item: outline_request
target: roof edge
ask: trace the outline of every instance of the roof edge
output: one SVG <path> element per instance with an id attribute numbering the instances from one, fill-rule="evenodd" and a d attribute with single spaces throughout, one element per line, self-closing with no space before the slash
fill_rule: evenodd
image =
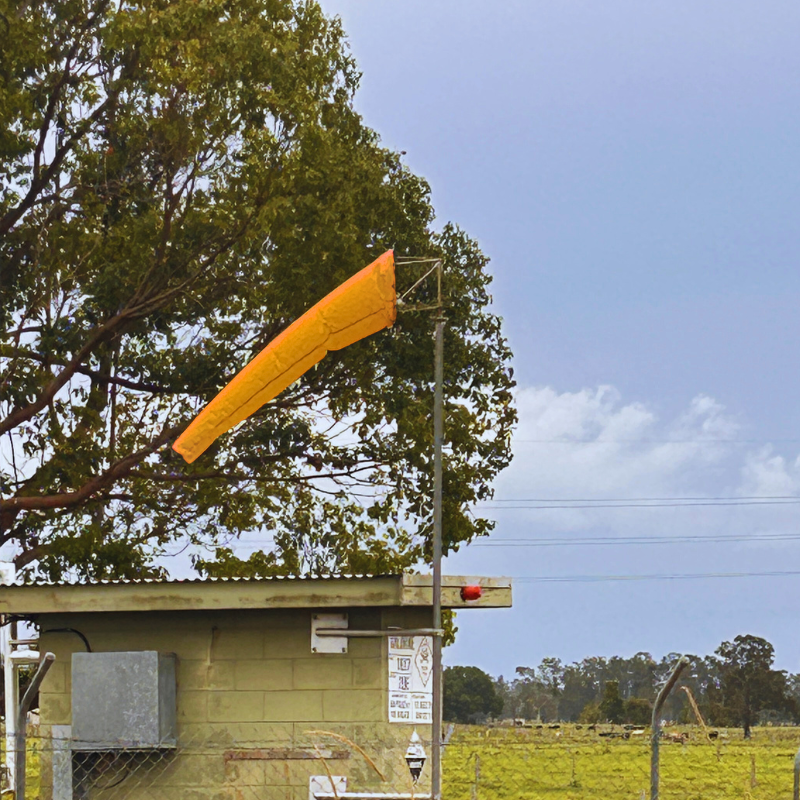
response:
<path id="1" fill-rule="evenodd" d="M 177 611 L 199 611 L 261 609 L 430 606 L 432 602 L 431 575 L 390 574 L 386 575 L 370 575 L 303 577 L 279 577 L 263 579 L 231 579 L 106 581 L 87 583 L 45 583 L 0 585 L 0 614 L 31 616 L 44 614 Z M 443 580 L 442 605 L 447 608 L 482 607 L 507 607 L 511 605 L 511 581 L 507 578 L 495 578 L 446 576 Z M 478 599 L 466 601 L 461 596 L 461 588 L 466 585 L 479 585 L 482 590 Z"/>

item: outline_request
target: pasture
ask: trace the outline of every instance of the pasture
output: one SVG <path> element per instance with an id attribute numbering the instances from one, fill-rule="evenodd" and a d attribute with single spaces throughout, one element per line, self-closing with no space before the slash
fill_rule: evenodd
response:
<path id="1" fill-rule="evenodd" d="M 544 728 L 507 729 L 459 725 L 449 743 L 443 761 L 445 800 L 510 800 L 536 798 L 551 800 L 599 800 L 609 798 L 644 800 L 649 797 L 650 742 L 649 731 L 624 739 L 621 726 L 598 726 L 593 732 L 584 726 L 564 725 L 557 729 Z M 697 727 L 678 726 L 665 729 L 666 735 L 684 733 L 689 737 L 683 742 L 661 741 L 661 800 L 777 800 L 792 797 L 794 757 L 800 745 L 800 728 L 754 727 L 752 740 L 744 741 L 740 730 L 721 731 L 721 738 L 710 742 Z M 599 733 L 617 733 L 614 738 Z"/>

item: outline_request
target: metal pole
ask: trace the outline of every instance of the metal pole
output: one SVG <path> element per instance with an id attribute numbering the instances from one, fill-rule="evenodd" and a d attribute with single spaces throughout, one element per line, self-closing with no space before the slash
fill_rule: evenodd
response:
<path id="1" fill-rule="evenodd" d="M 432 734 L 432 757 L 431 762 L 432 778 L 431 793 L 434 800 L 441 799 L 442 684 L 442 619 L 441 600 L 442 578 L 441 568 L 442 552 L 442 460 L 443 434 L 443 368 L 444 346 L 444 321 L 441 291 L 442 265 L 439 261 L 437 270 L 438 290 L 438 311 L 436 316 L 434 378 L 434 508 L 432 552 L 432 608 L 433 614 L 432 625 L 439 633 L 433 637 Z"/>
<path id="2" fill-rule="evenodd" d="M 4 672 L 5 710 L 4 716 L 5 724 L 6 774 L 8 787 L 13 789 L 13 784 L 15 772 L 15 748 L 16 712 L 18 705 L 18 692 L 17 669 L 10 656 L 13 648 L 11 642 L 11 623 L 5 623 L 0 631 L 0 647 Z"/>
<path id="3" fill-rule="evenodd" d="M 690 663 L 688 658 L 684 656 L 677 663 L 658 695 L 653 709 L 651 723 L 651 787 L 650 800 L 659 800 L 659 749 L 661 714 L 664 703 L 678 680 L 682 672 Z"/>
<path id="4" fill-rule="evenodd" d="M 27 713 L 34 698 L 45 676 L 56 657 L 53 653 L 47 652 L 42 656 L 37 670 L 21 701 L 17 714 L 15 741 L 16 756 L 15 767 L 15 800 L 25 800 L 26 778 L 26 741 Z"/>
<path id="5" fill-rule="evenodd" d="M 800 800 L 800 750 L 798 750 L 794 760 L 794 777 L 793 800 Z"/>
<path id="6" fill-rule="evenodd" d="M 15 733 L 16 713 L 18 705 L 18 690 L 17 667 L 10 657 L 13 650 L 13 624 L 4 617 L 2 628 L 0 628 L 0 658 L 2 662 L 4 673 L 4 693 L 5 748 L 6 754 L 5 772 L 2 789 L 7 787 L 13 790 L 15 771 Z M 12 585 L 16 578 L 16 569 L 13 563 L 0 562 L 0 585 Z"/>

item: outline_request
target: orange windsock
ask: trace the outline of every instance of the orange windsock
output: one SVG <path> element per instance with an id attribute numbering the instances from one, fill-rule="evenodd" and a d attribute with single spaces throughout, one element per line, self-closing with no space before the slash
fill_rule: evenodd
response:
<path id="1" fill-rule="evenodd" d="M 323 359 L 328 351 L 341 349 L 384 328 L 393 326 L 396 315 L 395 274 L 393 252 L 389 250 L 316 304 L 278 336 L 238 373 L 193 421 L 172 447 L 190 464 L 209 447 L 217 437 L 248 417 L 298 379 L 311 367 Z"/>

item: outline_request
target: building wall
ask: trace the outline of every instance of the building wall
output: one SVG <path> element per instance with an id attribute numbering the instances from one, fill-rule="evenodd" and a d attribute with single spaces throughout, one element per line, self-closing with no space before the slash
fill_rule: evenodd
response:
<path id="1" fill-rule="evenodd" d="M 57 659 L 42 685 L 40 700 L 42 732 L 46 737 L 52 725 L 70 725 L 70 654 L 86 649 L 78 635 L 48 630 L 71 627 L 84 633 L 95 651 L 155 650 L 178 655 L 177 717 L 179 746 L 175 755 L 138 755 L 134 770 L 112 791 L 89 793 L 91 797 L 253 800 L 264 798 L 307 800 L 310 775 L 346 775 L 349 791 L 411 791 L 404 756 L 412 728 L 387 722 L 387 639 L 350 639 L 347 654 L 313 654 L 310 642 L 311 610 L 267 610 L 259 611 L 57 614 L 41 617 L 41 649 L 53 651 Z M 350 628 L 430 627 L 430 610 L 422 608 L 348 609 Z M 425 741 L 431 737 L 428 726 L 418 732 Z M 49 783 L 45 758 L 42 781 Z M 382 782 L 369 760 L 386 776 Z M 424 773 L 418 789 L 427 786 Z"/>

